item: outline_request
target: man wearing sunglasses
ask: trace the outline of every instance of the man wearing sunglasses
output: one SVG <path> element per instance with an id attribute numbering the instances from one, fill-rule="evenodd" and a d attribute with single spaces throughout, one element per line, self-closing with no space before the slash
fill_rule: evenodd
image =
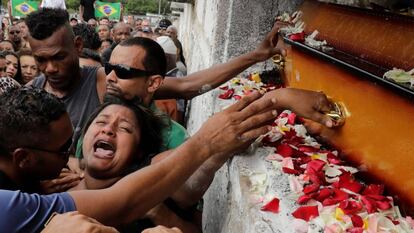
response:
<path id="1" fill-rule="evenodd" d="M 61 98 L 65 103 L 75 130 L 74 142 L 76 141 L 87 118 L 102 101 L 106 90 L 106 74 L 103 68 L 99 69 L 93 68 L 79 68 L 78 54 L 82 51 L 82 43 L 80 38 L 74 36 L 69 25 L 67 12 L 57 9 L 49 9 L 45 8 L 29 14 L 26 20 L 30 32 L 29 41 L 38 66 L 44 75 L 39 77 L 29 84 L 38 87 L 43 88 L 49 92 Z M 222 84 L 253 64 L 267 59 L 280 51 L 276 46 L 278 26 L 276 25 L 260 45 L 253 51 L 235 58 L 224 64 L 216 65 L 210 68 L 179 79 L 166 77 L 162 84 L 154 94 L 154 98 L 177 98 L 190 99 Z"/>
<path id="2" fill-rule="evenodd" d="M 226 158 L 235 151 L 247 146 L 252 140 L 268 131 L 268 127 L 261 125 L 274 117 L 274 112 L 267 110 L 274 104 L 274 100 L 263 98 L 255 102 L 261 95 L 254 93 L 210 118 L 197 133 L 174 151 L 165 159 L 155 164 L 139 170 L 125 177 L 109 188 L 100 190 L 87 190 L 66 192 L 48 195 L 30 194 L 15 190 L 35 191 L 35 187 L 39 180 L 56 177 L 67 162 L 70 142 L 73 132 L 69 118 L 63 103 L 54 96 L 41 89 L 23 88 L 5 92 L 0 99 L 0 175 L 1 179 L 0 198 L 0 228 L 2 232 L 19 232 L 23 233 L 40 232 L 47 221 L 55 213 L 61 213 L 77 211 L 81 214 L 91 217 L 106 225 L 117 226 L 131 222 L 143 216 L 148 210 L 164 200 L 174 192 L 193 174 L 200 165 L 213 156 Z"/>

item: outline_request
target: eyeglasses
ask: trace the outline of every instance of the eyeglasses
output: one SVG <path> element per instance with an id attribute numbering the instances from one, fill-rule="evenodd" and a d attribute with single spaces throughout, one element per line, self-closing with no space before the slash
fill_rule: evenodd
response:
<path id="1" fill-rule="evenodd" d="M 19 31 L 10 31 L 9 33 L 13 35 L 15 34 L 19 34 L 21 32 Z"/>
<path id="2" fill-rule="evenodd" d="M 39 151 L 60 155 L 65 158 L 69 157 L 72 154 L 74 154 L 74 151 L 72 145 L 72 136 L 56 151 L 55 151 L 44 149 L 37 148 L 33 147 L 29 147 L 23 146 L 22 148 Z"/>
<path id="3" fill-rule="evenodd" d="M 109 63 L 105 63 L 105 65 L 104 66 L 106 75 L 107 75 L 113 71 L 114 71 L 118 78 L 123 79 L 130 79 L 138 77 L 144 77 L 154 75 L 154 73 L 139 69 L 134 68 L 124 65 L 121 64 L 113 65 Z"/>

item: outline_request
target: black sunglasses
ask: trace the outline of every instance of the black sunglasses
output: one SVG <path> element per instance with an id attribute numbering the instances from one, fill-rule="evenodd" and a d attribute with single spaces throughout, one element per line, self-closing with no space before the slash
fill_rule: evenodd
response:
<path id="1" fill-rule="evenodd" d="M 113 65 L 109 63 L 105 63 L 105 65 L 104 66 L 106 75 L 109 75 L 113 70 L 119 79 L 130 79 L 140 77 L 144 77 L 154 75 L 154 73 L 143 70 L 130 67 L 125 65 L 119 64 Z"/>

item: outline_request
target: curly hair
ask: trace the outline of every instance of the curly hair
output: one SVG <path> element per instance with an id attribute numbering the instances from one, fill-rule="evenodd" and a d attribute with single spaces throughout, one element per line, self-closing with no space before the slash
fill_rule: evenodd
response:
<path id="1" fill-rule="evenodd" d="M 157 115 L 149 109 L 141 105 L 139 100 L 135 99 L 131 100 L 127 100 L 121 97 L 107 94 L 104 98 L 104 102 L 89 118 L 83 129 L 82 138 L 84 138 L 85 134 L 95 118 L 99 115 L 99 113 L 103 110 L 108 106 L 113 104 L 118 105 L 124 106 L 133 111 L 139 125 L 141 136 L 139 148 L 143 153 L 143 157 L 140 161 L 136 160 L 134 165 L 148 165 L 150 161 L 153 156 L 159 153 L 163 143 L 162 138 L 162 130 L 167 126 L 163 115 Z"/>
<path id="2" fill-rule="evenodd" d="M 42 40 L 48 38 L 55 32 L 62 27 L 69 24 L 69 15 L 66 10 L 50 8 L 40 8 L 39 10 L 31 13 L 26 17 L 25 21 L 29 29 L 30 35 L 34 38 L 38 40 Z"/>
<path id="3" fill-rule="evenodd" d="M 83 48 L 87 48 L 90 49 L 95 50 L 99 49 L 101 45 L 101 40 L 100 42 L 99 36 L 95 29 L 90 26 L 86 24 L 81 23 L 74 26 L 73 27 L 73 31 L 75 36 L 79 36 L 82 38 L 83 42 Z"/>
<path id="4" fill-rule="evenodd" d="M 0 144 L 4 148 L 16 148 L 22 146 L 37 146 L 42 137 L 41 135 L 49 132 L 49 124 L 52 122 L 57 120 L 66 113 L 65 107 L 64 103 L 54 96 L 41 89 L 24 87 L 8 91 L 3 94 L 0 99 Z"/>

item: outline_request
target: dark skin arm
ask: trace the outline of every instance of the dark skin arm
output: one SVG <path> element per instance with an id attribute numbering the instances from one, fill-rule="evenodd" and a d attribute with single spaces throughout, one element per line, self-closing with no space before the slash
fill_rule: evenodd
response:
<path id="1" fill-rule="evenodd" d="M 271 30 L 255 50 L 232 59 L 226 63 L 218 64 L 208 68 L 178 79 L 174 78 L 166 77 L 162 86 L 157 91 L 155 94 L 155 99 L 162 99 L 177 98 L 190 99 L 205 92 L 213 89 L 224 83 L 254 64 L 258 62 L 264 61 L 276 54 L 285 52 L 277 46 L 278 38 L 278 30 L 286 24 L 280 22 L 276 22 Z"/>
<path id="2" fill-rule="evenodd" d="M 323 93 L 305 90 L 290 88 L 285 88 L 269 92 L 256 102 L 263 102 L 264 103 L 270 101 L 273 103 L 268 109 L 274 109 L 280 112 L 286 109 L 290 109 L 299 115 L 326 126 L 326 127 L 330 127 L 334 126 L 330 118 L 322 113 L 329 111 L 331 107 L 331 103 Z M 216 155 L 211 157 L 205 162 L 201 166 L 172 197 L 180 207 L 185 208 L 194 205 L 199 200 L 200 200 L 209 187 L 214 178 L 216 171 L 229 159 L 226 156 Z M 158 157 L 154 158 L 153 162 L 159 161 L 167 156 L 169 152 L 165 152 Z"/>
<path id="3" fill-rule="evenodd" d="M 179 147 L 174 150 L 170 156 L 160 162 L 139 170 L 125 177 L 109 188 L 100 190 L 87 190 L 68 192 L 73 198 L 78 211 L 82 214 L 93 218 L 106 225 L 118 226 L 135 220 L 143 216 L 149 210 L 167 198 L 191 176 L 202 163 L 212 156 L 220 154 L 224 156 L 230 155 L 235 151 L 241 149 L 260 135 L 266 133 L 269 129 L 260 125 L 275 117 L 270 111 L 262 112 L 271 105 L 271 101 L 251 103 L 260 96 L 256 93 L 245 98 L 221 112 L 216 114 L 207 121 L 196 134 Z"/>

